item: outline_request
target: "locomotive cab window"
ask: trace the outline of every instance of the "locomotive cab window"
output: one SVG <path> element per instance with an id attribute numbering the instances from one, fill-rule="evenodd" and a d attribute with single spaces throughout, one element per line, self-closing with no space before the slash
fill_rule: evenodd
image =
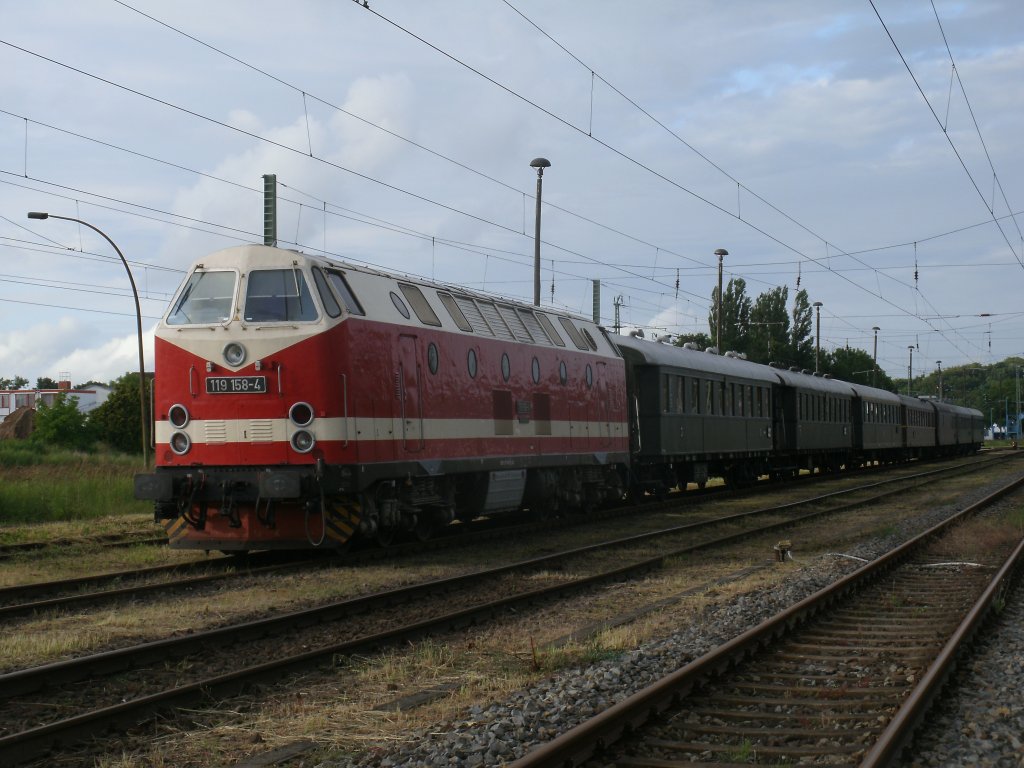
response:
<path id="1" fill-rule="evenodd" d="M 349 314 L 363 316 L 365 312 L 356 298 L 343 274 L 335 270 L 328 269 L 327 274 L 328 280 L 346 310 Z"/>
<path id="2" fill-rule="evenodd" d="M 298 268 L 282 269 L 252 270 L 248 275 L 244 313 L 245 320 L 251 322 L 302 322 L 315 321 L 319 316 L 304 275 Z"/>
<path id="3" fill-rule="evenodd" d="M 237 275 L 235 271 L 202 271 L 196 270 L 190 277 L 173 309 L 169 313 L 166 321 L 168 325 L 205 324 L 223 323 L 230 320 Z"/>

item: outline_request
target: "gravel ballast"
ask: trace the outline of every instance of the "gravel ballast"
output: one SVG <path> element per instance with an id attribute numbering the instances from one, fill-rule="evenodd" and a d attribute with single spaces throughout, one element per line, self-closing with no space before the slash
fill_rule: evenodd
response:
<path id="1" fill-rule="evenodd" d="M 404 744 L 357 758 L 346 757 L 321 760 L 315 768 L 398 768 L 447 766 L 466 768 L 503 765 L 523 755 L 533 746 L 551 739 L 861 566 L 862 560 L 871 560 L 949 516 L 955 509 L 946 506 L 902 521 L 893 534 L 806 562 L 801 561 L 785 583 L 706 606 L 697 620 L 678 632 L 610 660 L 560 672 L 529 689 L 512 694 L 507 700 L 470 708 L 463 717 L 411 735 Z M 914 748 L 917 758 L 905 764 L 917 767 L 957 765 L 1024 766 L 1024 693 L 1020 682 L 1024 677 L 1024 614 L 1019 599 L 1014 600 L 986 635 L 982 654 L 967 664 L 957 695 L 929 719 L 930 728 Z M 958 509 L 1006 483 L 1005 479 L 958 500 Z"/>

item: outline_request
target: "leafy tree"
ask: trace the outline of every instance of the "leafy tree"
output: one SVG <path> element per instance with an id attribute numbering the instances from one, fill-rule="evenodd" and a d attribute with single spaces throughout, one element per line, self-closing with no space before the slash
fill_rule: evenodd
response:
<path id="1" fill-rule="evenodd" d="M 787 311 L 788 289 L 785 285 L 761 293 L 754 302 L 750 314 L 749 327 L 748 358 L 756 362 L 766 363 L 776 360 L 785 360 L 788 354 L 789 318 Z"/>
<path id="2" fill-rule="evenodd" d="M 78 398 L 69 396 L 62 392 L 56 396 L 52 405 L 40 403 L 37 409 L 32 440 L 45 445 L 84 450 L 92 445 L 94 441 L 92 429 L 87 417 L 77 407 Z"/>
<path id="3" fill-rule="evenodd" d="M 791 315 L 792 320 L 790 328 L 789 345 L 788 351 L 791 363 L 799 367 L 813 370 L 814 364 L 815 341 L 812 332 L 812 309 L 806 290 L 802 289 L 795 294 Z"/>
<path id="4" fill-rule="evenodd" d="M 872 386 L 891 391 L 895 391 L 894 385 L 890 377 L 880 369 L 876 370 L 872 356 L 864 350 L 847 348 L 838 349 L 824 356 L 821 368 L 835 377 L 850 382 Z"/>
<path id="5" fill-rule="evenodd" d="M 89 418 L 94 427 L 96 438 L 116 449 L 128 453 L 141 453 L 141 432 L 138 373 L 127 373 L 112 383 L 112 390 L 107 400 L 92 411 Z M 147 379 L 147 404 L 152 381 Z"/>
<path id="6" fill-rule="evenodd" d="M 702 333 L 694 333 L 692 334 L 679 335 L 674 342 L 676 346 L 682 346 L 688 343 L 695 343 L 702 351 L 714 344 L 714 340 L 706 334 Z"/>
<path id="7" fill-rule="evenodd" d="M 16 375 L 12 378 L 0 377 L 0 389 L 11 390 L 17 390 L 22 388 L 28 384 L 28 379 L 21 376 Z"/>
<path id="8" fill-rule="evenodd" d="M 59 383 L 50 377 L 38 377 L 35 386 L 36 389 L 59 389 Z"/>
<path id="9" fill-rule="evenodd" d="M 746 292 L 746 282 L 741 278 L 734 278 L 729 281 L 723 294 L 721 306 L 722 324 L 720 337 L 721 343 L 720 354 L 729 350 L 746 353 L 749 336 L 751 301 Z M 712 292 L 712 308 L 709 314 L 709 324 L 711 339 L 719 339 L 717 318 L 718 290 L 716 286 Z"/>

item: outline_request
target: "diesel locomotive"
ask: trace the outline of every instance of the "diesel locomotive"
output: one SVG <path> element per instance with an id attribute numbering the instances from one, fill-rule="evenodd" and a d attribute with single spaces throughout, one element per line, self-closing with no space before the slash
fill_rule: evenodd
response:
<path id="1" fill-rule="evenodd" d="M 213 253 L 193 265 L 156 330 L 154 404 L 156 468 L 135 478 L 135 497 L 152 501 L 172 547 L 225 550 L 344 548 L 356 535 L 387 544 L 398 534 L 423 538 L 450 522 L 509 512 L 549 515 L 592 508 L 628 494 L 656 494 L 718 476 L 739 487 L 765 475 L 779 477 L 881 461 L 972 452 L 982 445 L 982 413 L 740 358 L 618 335 L 578 316 L 447 285 L 261 245 L 244 245 Z"/>

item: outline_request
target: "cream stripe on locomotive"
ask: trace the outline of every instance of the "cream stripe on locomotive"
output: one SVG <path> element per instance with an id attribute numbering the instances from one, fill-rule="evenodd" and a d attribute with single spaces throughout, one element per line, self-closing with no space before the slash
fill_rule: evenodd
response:
<path id="1" fill-rule="evenodd" d="M 573 439 L 596 438 L 611 439 L 624 438 L 627 434 L 627 422 L 587 421 L 544 421 L 534 420 L 524 423 L 514 420 L 480 419 L 425 419 L 416 423 L 417 432 L 421 431 L 423 440 L 461 439 L 479 439 L 499 437 L 525 438 L 530 437 Z M 192 420 L 185 430 L 193 444 L 215 445 L 233 443 L 262 443 L 287 442 L 298 429 L 287 419 L 237 419 L 233 420 Z M 373 441 L 403 439 L 401 419 L 342 418 L 319 418 L 306 428 L 319 441 Z M 166 444 L 177 430 L 167 421 L 157 421 L 155 432 L 156 443 Z"/>

